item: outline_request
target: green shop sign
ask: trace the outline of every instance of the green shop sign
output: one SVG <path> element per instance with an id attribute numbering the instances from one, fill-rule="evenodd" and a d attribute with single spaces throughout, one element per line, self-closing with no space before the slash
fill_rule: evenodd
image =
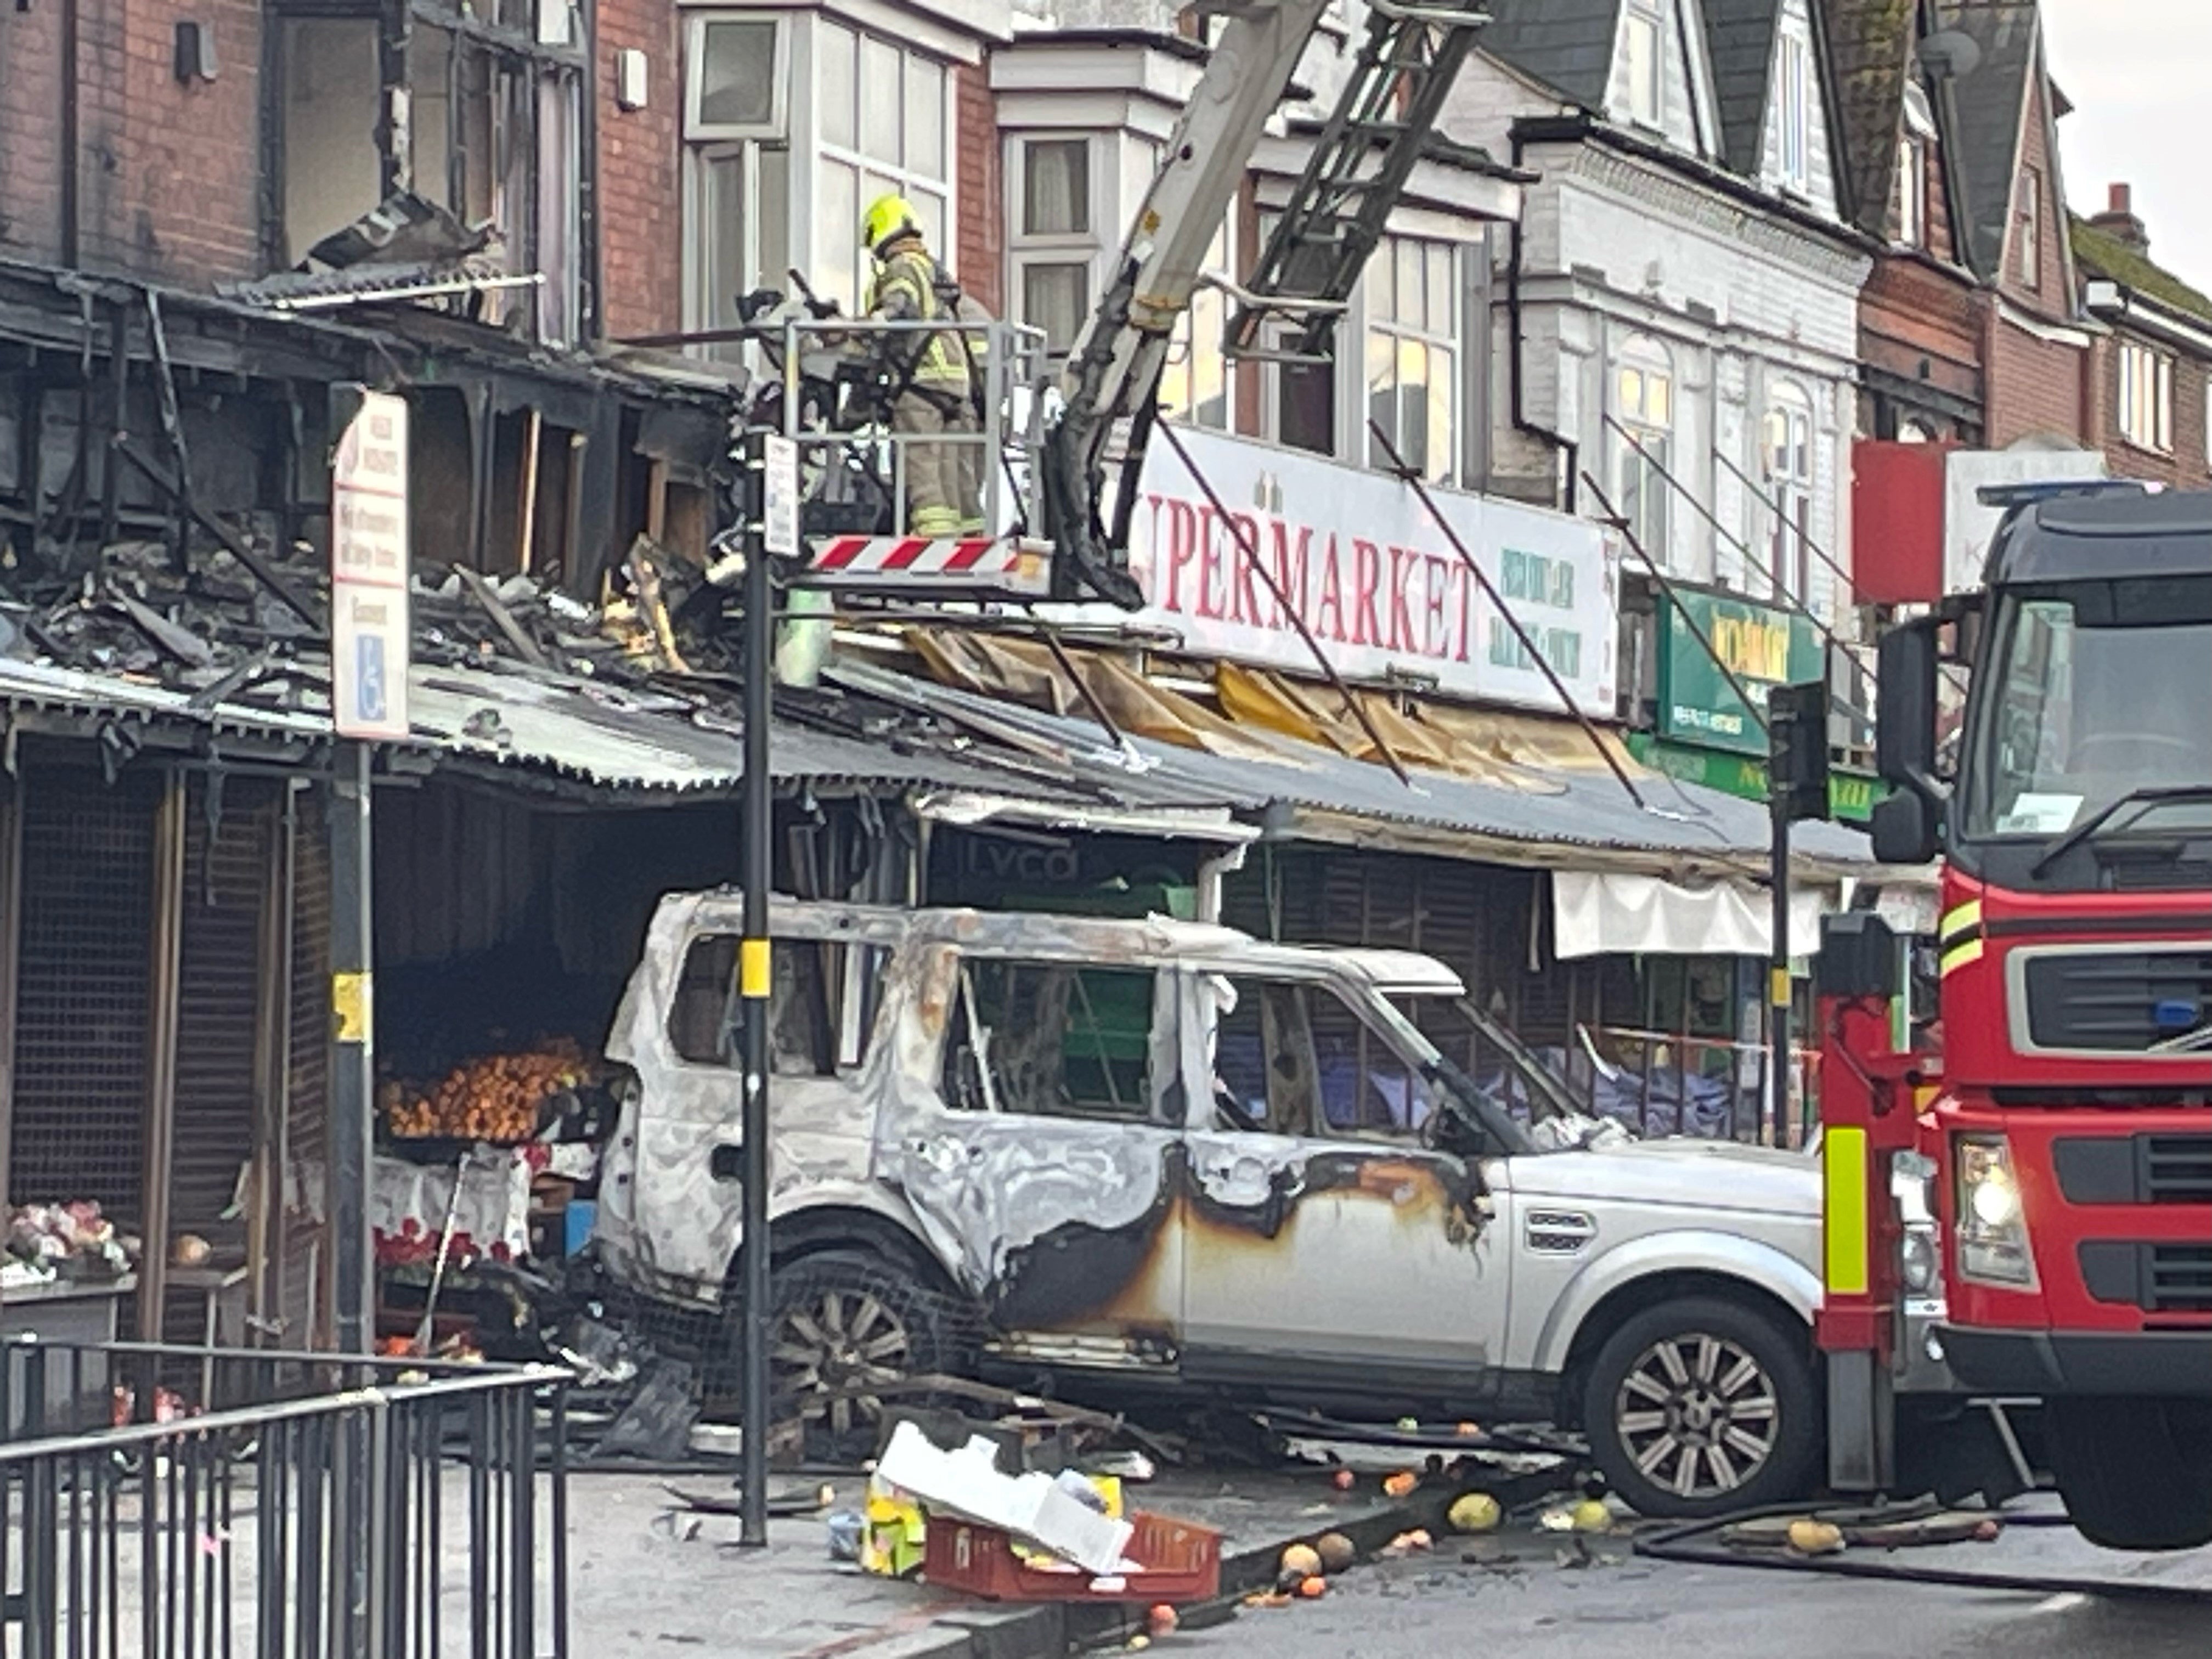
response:
<path id="1" fill-rule="evenodd" d="M 1658 732 L 1668 738 L 1763 757 L 1767 744 L 1759 727 L 1729 683 L 1731 672 L 1764 713 L 1767 692 L 1775 685 L 1808 683 L 1821 678 L 1826 669 L 1820 638 L 1809 619 L 1767 606 L 1699 592 L 1680 592 L 1660 608 L 1664 632 L 1659 659 Z M 1759 794 L 1764 795 L 1763 768 Z"/>
<path id="2" fill-rule="evenodd" d="M 1630 750 L 1642 763 L 1668 775 L 1752 800 L 1765 801 L 1768 794 L 1767 770 L 1765 762 L 1709 748 L 1673 743 L 1645 732 L 1629 734 Z M 1831 770 L 1830 809 L 1838 820 L 1863 823 L 1869 820 L 1875 805 L 1887 793 L 1887 787 L 1871 775 Z"/>

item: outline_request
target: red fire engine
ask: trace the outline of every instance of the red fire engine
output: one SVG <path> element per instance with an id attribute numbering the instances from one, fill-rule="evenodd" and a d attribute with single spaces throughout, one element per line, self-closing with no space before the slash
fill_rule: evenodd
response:
<path id="1" fill-rule="evenodd" d="M 1879 1423 L 1899 1297 L 1893 1163 L 1901 1152 L 1932 1159 L 1946 1311 L 1935 1335 L 1956 1379 L 1978 1394 L 2041 1397 L 2050 1462 L 2076 1528 L 2097 1543 L 2126 1549 L 2176 1549 L 2212 1543 L 2212 496 L 2073 485 L 2014 499 L 1990 550 L 1984 591 L 1890 631 L 1881 646 L 1878 749 L 1891 794 L 1875 819 L 1875 853 L 1887 863 L 1942 862 L 1936 969 L 1941 1045 L 1897 1040 L 1901 953 L 1872 917 L 1838 917 L 1821 954 L 1830 1293 L 1821 1322 L 1842 1444 L 1857 1423 Z M 1972 671 L 1954 761 L 1938 761 L 1937 694 L 1946 658 Z"/>

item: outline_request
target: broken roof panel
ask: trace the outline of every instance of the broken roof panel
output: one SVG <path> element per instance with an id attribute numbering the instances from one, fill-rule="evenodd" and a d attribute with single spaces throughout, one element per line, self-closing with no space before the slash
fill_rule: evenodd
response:
<path id="1" fill-rule="evenodd" d="M 915 696 L 958 716 L 974 714 L 1020 726 L 1067 747 L 1092 768 L 1136 769 L 1143 787 L 1256 801 L 1269 832 L 1402 847 L 1524 866 L 1759 874 L 1765 869 L 1770 819 L 1765 805 L 1658 775 L 1638 783 L 1650 808 L 1640 809 L 1607 773 L 1562 768 L 1531 774 L 1529 787 L 1516 787 L 1416 766 L 1410 789 L 1383 767 L 1288 738 L 1257 734 L 1273 757 L 1217 754 L 1134 736 L 1118 747 L 1098 726 L 1078 717 L 1058 715 L 916 679 L 908 682 Z M 1869 845 L 1862 833 L 1834 824 L 1806 824 L 1796 831 L 1797 854 L 1806 866 L 1863 873 L 1874 868 Z M 1374 831 L 1387 824 L 1407 833 L 1378 838 Z"/>

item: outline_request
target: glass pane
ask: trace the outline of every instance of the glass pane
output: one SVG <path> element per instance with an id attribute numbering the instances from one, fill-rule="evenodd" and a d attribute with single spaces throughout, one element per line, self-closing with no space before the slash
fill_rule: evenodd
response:
<path id="1" fill-rule="evenodd" d="M 824 21 L 817 24 L 816 49 L 819 62 L 818 76 L 821 100 L 821 133 L 824 143 L 850 150 L 857 144 L 858 87 L 856 61 L 858 41 L 852 31 Z"/>
<path id="2" fill-rule="evenodd" d="M 1027 141 L 1024 147 L 1023 234 L 1032 235 L 1084 234 L 1090 230 L 1089 176 L 1090 146 L 1086 139 Z"/>
<path id="3" fill-rule="evenodd" d="M 1619 403 L 1621 414 L 1626 419 L 1633 420 L 1642 417 L 1643 378 L 1641 372 L 1632 368 L 1621 369 L 1619 377 Z"/>
<path id="4" fill-rule="evenodd" d="M 1396 339 L 1385 332 L 1370 331 L 1367 337 L 1365 371 L 1367 388 L 1367 416 L 1403 456 L 1405 440 L 1399 425 L 1396 402 Z M 1389 465 L 1390 457 L 1380 441 L 1372 441 L 1372 465 Z"/>
<path id="5" fill-rule="evenodd" d="M 943 179 L 947 175 L 945 162 L 945 74 L 942 68 L 924 59 L 910 58 L 907 60 L 905 80 L 905 165 L 910 172 L 931 179 Z"/>
<path id="6" fill-rule="evenodd" d="M 823 298 L 837 300 L 849 314 L 859 312 L 860 295 L 858 231 L 860 212 L 858 176 L 854 168 L 825 160 L 818 167 L 821 211 L 815 220 L 815 260 L 819 271 L 814 283 Z"/>
<path id="7" fill-rule="evenodd" d="M 1398 320 L 1415 329 L 1422 326 L 1424 315 L 1423 244 L 1410 240 L 1399 240 L 1395 250 L 1396 279 L 1396 307 L 1394 314 Z"/>
<path id="8" fill-rule="evenodd" d="M 1428 348 L 1420 342 L 1404 338 L 1399 342 L 1396 357 L 1401 453 L 1405 461 L 1427 477 L 1436 475 L 1427 422 L 1430 366 Z"/>
<path id="9" fill-rule="evenodd" d="M 702 125 L 715 127 L 764 125 L 773 115 L 776 22 L 769 20 L 713 21 L 703 27 L 698 119 Z"/>
<path id="10" fill-rule="evenodd" d="M 1644 391 L 1645 418 L 1655 426 L 1663 428 L 1671 427 L 1671 380 L 1664 375 L 1655 373 L 1646 375 Z"/>
<path id="11" fill-rule="evenodd" d="M 1454 250 L 1447 244 L 1433 243 L 1427 245 L 1427 330 L 1440 338 L 1450 339 L 1455 337 L 1455 283 L 1454 280 Z"/>
<path id="12" fill-rule="evenodd" d="M 1434 481 L 1450 482 L 1455 475 L 1457 457 L 1455 424 L 1453 416 L 1455 391 L 1454 353 L 1431 346 L 1430 352 L 1427 412 L 1428 476 Z"/>
<path id="13" fill-rule="evenodd" d="M 1189 417 L 1194 423 L 1214 429 L 1225 429 L 1228 424 L 1227 372 L 1222 345 L 1226 320 L 1224 297 L 1218 289 L 1204 289 L 1194 296 L 1191 306 L 1192 331 Z"/>
<path id="14" fill-rule="evenodd" d="M 787 287 L 787 270 L 792 263 L 789 252 L 789 150 L 784 147 L 763 148 L 758 151 L 758 222 L 754 228 L 758 259 L 757 279 L 759 286 L 781 289 Z"/>
<path id="15" fill-rule="evenodd" d="M 917 222 L 926 241 L 933 253 L 950 261 L 951 253 L 946 234 L 944 198 L 924 191 L 909 191 L 908 199 L 915 212 Z"/>
<path id="16" fill-rule="evenodd" d="M 860 52 L 860 149 L 866 155 L 893 166 L 900 164 L 902 130 L 901 112 L 902 63 L 899 50 L 887 43 L 863 36 Z"/>
<path id="17" fill-rule="evenodd" d="M 1073 263 L 1026 265 L 1023 270 L 1022 321 L 1045 331 L 1048 350 L 1058 356 L 1071 349 L 1079 332 L 1089 307 L 1087 263 Z"/>
<path id="18" fill-rule="evenodd" d="M 1368 302 L 1370 318 L 1378 321 L 1392 319 L 1396 316 L 1395 239 L 1387 239 L 1369 262 L 1366 271 L 1366 279 L 1370 286 Z"/>
<path id="19" fill-rule="evenodd" d="M 735 301 L 748 289 L 744 211 L 744 161 L 741 153 L 707 161 L 702 180 L 702 207 L 706 217 L 704 244 L 707 250 L 707 265 L 702 275 L 705 327 L 725 328 L 736 325 Z"/>
<path id="20" fill-rule="evenodd" d="M 1335 453 L 1334 366 L 1285 365 L 1278 370 L 1277 437 L 1285 446 L 1328 456 Z"/>

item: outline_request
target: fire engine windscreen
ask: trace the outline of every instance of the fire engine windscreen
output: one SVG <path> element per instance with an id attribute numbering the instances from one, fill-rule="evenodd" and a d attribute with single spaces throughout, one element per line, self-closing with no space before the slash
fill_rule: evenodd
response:
<path id="1" fill-rule="evenodd" d="M 1962 829 L 1967 839 L 2057 837 L 2122 802 L 2099 838 L 2124 839 L 2132 828 L 2169 837 L 2177 831 L 2212 832 L 2212 714 L 2205 694 L 2212 681 L 2212 576 L 2069 582 L 2005 591 L 2000 599 L 1991 646 L 1977 673 Z"/>

